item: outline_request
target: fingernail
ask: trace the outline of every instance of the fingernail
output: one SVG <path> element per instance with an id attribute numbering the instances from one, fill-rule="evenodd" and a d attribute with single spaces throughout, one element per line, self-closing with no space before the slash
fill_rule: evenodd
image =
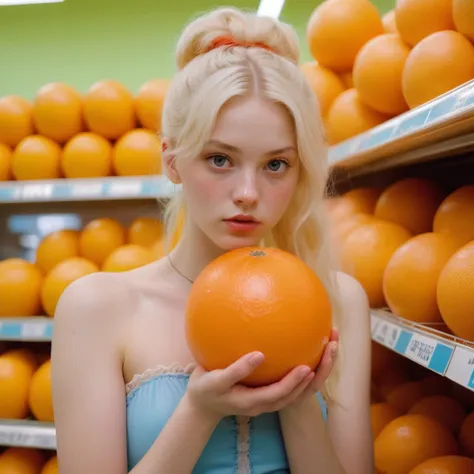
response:
<path id="1" fill-rule="evenodd" d="M 300 369 L 300 375 L 303 377 L 307 376 L 311 371 L 311 369 L 309 367 L 305 366 Z"/>
<path id="2" fill-rule="evenodd" d="M 253 354 L 250 359 L 249 362 L 250 364 L 255 366 L 259 364 L 263 361 L 264 357 L 264 356 L 262 353 L 258 352 L 254 354 Z"/>
<path id="3" fill-rule="evenodd" d="M 338 350 L 337 344 L 333 344 L 331 350 L 331 355 L 334 359 L 337 356 Z"/>

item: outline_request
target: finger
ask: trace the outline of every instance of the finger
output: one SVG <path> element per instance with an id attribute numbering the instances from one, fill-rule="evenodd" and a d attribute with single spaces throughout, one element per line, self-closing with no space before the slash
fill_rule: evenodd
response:
<path id="1" fill-rule="evenodd" d="M 334 327 L 335 328 L 332 328 L 330 336 L 330 342 L 339 342 L 339 333 L 338 329 Z"/>
<path id="2" fill-rule="evenodd" d="M 233 386 L 252 373 L 264 360 L 264 355 L 260 352 L 254 352 L 245 355 L 229 366 L 216 374 L 217 382 L 219 387 L 225 390 Z"/>
<path id="3" fill-rule="evenodd" d="M 268 408 L 267 411 L 273 412 L 274 411 L 278 411 L 296 401 L 308 388 L 312 383 L 314 379 L 315 374 L 312 370 L 303 380 L 293 391 L 290 395 L 278 401 Z"/>
<path id="4" fill-rule="evenodd" d="M 315 376 L 309 388 L 310 391 L 315 392 L 319 391 L 330 374 L 334 366 L 337 357 L 338 347 L 338 342 L 330 342 L 327 346 L 324 352 L 323 357 L 320 364 L 315 372 Z"/>

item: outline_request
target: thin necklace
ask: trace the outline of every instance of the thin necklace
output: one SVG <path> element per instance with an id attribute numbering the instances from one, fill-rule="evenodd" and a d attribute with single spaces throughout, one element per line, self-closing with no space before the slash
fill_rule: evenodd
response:
<path id="1" fill-rule="evenodd" d="M 175 265 L 171 258 L 170 254 L 168 254 L 168 260 L 173 269 L 182 277 L 188 281 L 192 284 L 194 283 L 194 280 L 191 279 L 182 273 Z"/>

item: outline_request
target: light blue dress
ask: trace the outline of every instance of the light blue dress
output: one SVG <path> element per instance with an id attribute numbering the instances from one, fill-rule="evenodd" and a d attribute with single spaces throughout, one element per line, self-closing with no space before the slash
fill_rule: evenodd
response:
<path id="1" fill-rule="evenodd" d="M 193 474 L 290 474 L 278 413 L 268 413 L 253 418 L 235 417 L 231 416 L 222 419 L 211 436 L 194 469 Z M 173 413 L 186 390 L 189 376 L 192 370 L 191 366 L 187 368 L 172 367 L 149 370 L 135 377 L 126 387 L 128 471 L 132 469 L 148 451 Z M 324 419 L 326 419 L 327 409 L 322 397 L 318 395 Z M 186 447 L 182 447 L 183 455 Z"/>

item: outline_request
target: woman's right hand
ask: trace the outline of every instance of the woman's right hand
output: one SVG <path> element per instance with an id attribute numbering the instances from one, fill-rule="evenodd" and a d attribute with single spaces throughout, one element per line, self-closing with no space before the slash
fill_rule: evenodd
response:
<path id="1" fill-rule="evenodd" d="M 314 372 L 307 366 L 296 367 L 280 381 L 266 386 L 253 388 L 244 385 L 240 382 L 253 372 L 264 360 L 263 354 L 257 352 L 245 355 L 226 368 L 207 372 L 206 370 L 199 366 L 193 371 L 188 384 L 187 396 L 191 404 L 199 410 L 218 420 L 223 417 L 233 415 L 256 416 L 262 413 L 279 411 L 295 401 L 310 383 L 314 377 Z"/>

